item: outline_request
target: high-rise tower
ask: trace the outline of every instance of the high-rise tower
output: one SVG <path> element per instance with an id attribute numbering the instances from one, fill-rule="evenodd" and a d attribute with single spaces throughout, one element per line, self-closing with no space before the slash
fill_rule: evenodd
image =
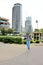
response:
<path id="1" fill-rule="evenodd" d="M 22 5 L 20 3 L 16 3 L 15 5 L 14 3 L 14 6 L 12 10 L 12 27 L 15 31 L 20 32 L 22 31 Z"/>
<path id="2" fill-rule="evenodd" d="M 33 30 L 32 27 L 32 21 L 31 17 L 27 17 L 25 23 L 25 32 L 28 33 L 29 32 L 31 34 Z"/>

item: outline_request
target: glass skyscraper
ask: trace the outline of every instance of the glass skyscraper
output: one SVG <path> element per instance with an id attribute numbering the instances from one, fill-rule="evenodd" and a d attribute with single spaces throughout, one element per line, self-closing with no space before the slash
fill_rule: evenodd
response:
<path id="1" fill-rule="evenodd" d="M 31 34 L 33 30 L 32 27 L 32 18 L 31 17 L 27 17 L 25 23 L 25 32 L 28 33 L 29 32 Z"/>
<path id="2" fill-rule="evenodd" d="M 20 32 L 22 31 L 22 4 L 18 3 L 14 4 L 14 7 L 12 9 L 12 27 L 15 31 Z"/>

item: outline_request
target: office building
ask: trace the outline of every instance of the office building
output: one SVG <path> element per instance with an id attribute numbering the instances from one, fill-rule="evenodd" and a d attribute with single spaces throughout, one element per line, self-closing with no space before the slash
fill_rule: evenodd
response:
<path id="1" fill-rule="evenodd" d="M 25 32 L 28 33 L 28 31 L 31 35 L 33 29 L 32 28 L 32 18 L 31 17 L 27 17 L 25 23 Z"/>
<path id="2" fill-rule="evenodd" d="M 15 31 L 20 32 L 22 31 L 22 5 L 20 3 L 16 3 L 16 5 L 15 3 L 12 9 L 12 27 Z"/>
<path id="3" fill-rule="evenodd" d="M 0 28 L 6 28 L 6 29 L 10 28 L 10 23 L 9 25 L 8 19 L 1 17 L 0 18 Z"/>

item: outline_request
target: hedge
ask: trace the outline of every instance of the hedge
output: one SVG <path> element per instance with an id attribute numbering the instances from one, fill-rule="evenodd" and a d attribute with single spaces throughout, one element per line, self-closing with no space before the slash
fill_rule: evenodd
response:
<path id="1" fill-rule="evenodd" d="M 22 43 L 25 44 L 26 44 L 26 40 L 22 40 Z M 30 39 L 30 43 L 35 43 L 35 41 L 31 40 Z"/>
<path id="2" fill-rule="evenodd" d="M 25 44 L 26 44 L 26 40 L 22 40 L 22 43 Z"/>
<path id="3" fill-rule="evenodd" d="M 40 41 L 43 43 L 43 40 Z"/>
<path id="4" fill-rule="evenodd" d="M 34 40 L 30 40 L 30 43 L 35 43 L 35 41 Z"/>
<path id="5" fill-rule="evenodd" d="M 0 36 L 0 42 L 9 43 L 15 43 L 22 44 L 22 38 L 17 36 L 16 37 L 14 36 Z"/>
<path id="6" fill-rule="evenodd" d="M 39 43 L 40 41 L 41 40 L 36 40 L 35 43 Z"/>
<path id="7" fill-rule="evenodd" d="M 21 36 L 0 36 L 0 42 L 9 43 L 21 44 L 26 44 L 26 40 L 23 40 Z M 39 40 L 34 40 L 36 41 L 30 40 L 30 43 L 39 43 L 41 41 Z M 43 40 L 42 41 L 43 43 Z"/>

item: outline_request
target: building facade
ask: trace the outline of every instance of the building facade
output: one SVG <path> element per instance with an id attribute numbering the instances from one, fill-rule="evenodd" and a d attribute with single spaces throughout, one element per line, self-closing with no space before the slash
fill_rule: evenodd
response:
<path id="1" fill-rule="evenodd" d="M 42 40 L 42 32 L 33 32 L 33 39 L 36 40 Z"/>
<path id="2" fill-rule="evenodd" d="M 27 17 L 25 23 L 25 32 L 28 33 L 29 32 L 31 34 L 33 30 L 32 25 L 32 18 L 31 17 Z"/>
<path id="3" fill-rule="evenodd" d="M 8 19 L 0 17 L 0 28 L 6 28 L 6 29 L 10 28 L 10 23 L 9 25 Z"/>
<path id="4" fill-rule="evenodd" d="M 15 31 L 20 32 L 22 31 L 22 5 L 19 3 L 14 4 L 14 7 L 12 9 L 12 27 Z"/>

